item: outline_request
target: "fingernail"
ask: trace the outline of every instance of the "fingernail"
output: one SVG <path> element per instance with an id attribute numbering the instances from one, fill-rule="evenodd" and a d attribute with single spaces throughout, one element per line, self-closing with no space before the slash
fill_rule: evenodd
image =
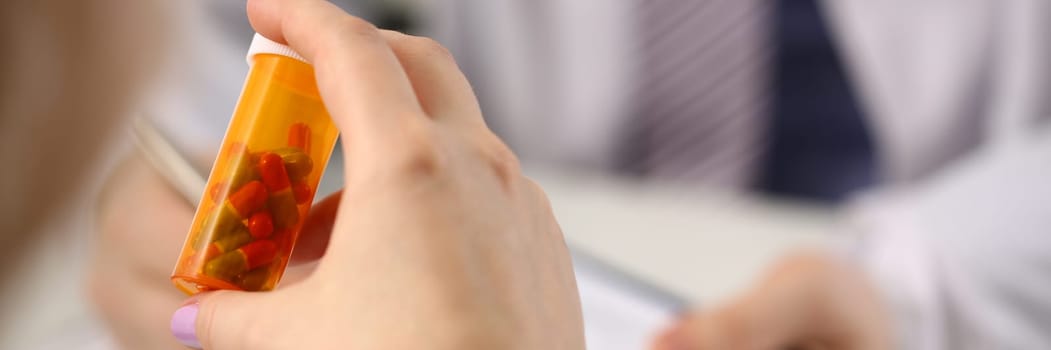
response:
<path id="1" fill-rule="evenodd" d="M 195 333 L 196 329 L 196 320 L 199 308 L 197 303 L 185 305 L 176 310 L 171 319 L 171 332 L 180 343 L 188 347 L 198 349 L 202 348 Z"/>

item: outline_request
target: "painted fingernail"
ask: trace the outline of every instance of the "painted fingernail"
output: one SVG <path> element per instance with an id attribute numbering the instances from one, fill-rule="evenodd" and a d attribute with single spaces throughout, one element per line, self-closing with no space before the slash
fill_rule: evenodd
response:
<path id="1" fill-rule="evenodd" d="M 202 349 L 195 332 L 196 328 L 196 319 L 199 308 L 197 303 L 193 303 L 185 305 L 176 310 L 171 319 L 171 332 L 180 343 L 186 346 L 196 349 Z"/>

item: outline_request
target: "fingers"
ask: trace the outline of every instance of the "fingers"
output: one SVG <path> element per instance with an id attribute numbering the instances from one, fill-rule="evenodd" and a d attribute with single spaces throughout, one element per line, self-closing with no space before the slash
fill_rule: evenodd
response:
<path id="1" fill-rule="evenodd" d="M 369 23 L 347 14 L 334 5 L 322 0 L 252 0 L 248 2 L 249 19 L 256 31 L 272 40 L 285 42 L 314 65 L 321 96 L 333 119 L 351 142 L 386 139 L 410 119 L 422 117 L 423 113 L 404 70 L 379 31 Z"/>
<path id="2" fill-rule="evenodd" d="M 661 350 L 710 349 L 773 349 L 786 347 L 808 349 L 818 344 L 826 348 L 849 349 L 879 349 L 890 348 L 890 337 L 886 327 L 885 312 L 874 292 L 859 273 L 840 261 L 812 253 L 794 256 L 779 263 L 759 284 L 727 306 L 712 311 L 693 313 L 656 339 L 654 348 Z"/>
<path id="3" fill-rule="evenodd" d="M 273 293 L 255 293 L 228 291 L 219 291 L 199 295 L 190 300 L 173 314 L 171 321 L 171 332 L 179 342 L 189 347 L 197 349 L 257 349 L 272 348 L 275 344 L 266 342 L 269 338 L 266 334 L 281 331 L 279 320 L 283 319 L 278 313 L 284 310 L 273 301 Z"/>
<path id="4" fill-rule="evenodd" d="M 408 35 L 393 31 L 382 30 L 381 34 L 390 45 L 410 80 L 420 104 L 426 113 L 433 118 L 441 121 L 472 126 L 484 125 L 476 98 L 468 81 L 457 65 L 452 55 L 437 42 L 429 38 Z"/>
<path id="5" fill-rule="evenodd" d="M 659 350 L 687 350 L 732 349 L 748 350 L 753 349 L 778 349 L 794 342 L 791 336 L 785 336 L 777 324 L 770 324 L 770 319 L 762 313 L 753 313 L 743 310 L 747 305 L 735 305 L 715 312 L 691 314 L 656 339 L 654 349 Z"/>
<path id="6" fill-rule="evenodd" d="M 295 264 L 312 262 L 322 257 L 327 248 L 332 232 L 332 228 L 339 206 L 342 196 L 342 191 L 331 195 L 313 206 L 309 215 L 304 224 L 296 243 L 291 259 L 291 263 Z"/>
<path id="7" fill-rule="evenodd" d="M 295 326 L 309 323 L 288 322 L 291 318 L 284 316 L 294 312 L 309 314 L 303 303 L 289 302 L 301 299 L 303 289 L 314 295 L 317 287 L 303 287 L 306 275 L 294 276 L 297 281 L 286 278 L 281 289 L 267 293 L 259 293 L 235 291 L 220 291 L 198 294 L 186 302 L 172 315 L 170 323 L 171 333 L 180 344 L 197 349 L 277 349 L 298 348 L 297 344 L 282 343 L 281 341 L 295 341 L 297 337 L 274 337 L 275 332 L 296 332 Z M 333 218 L 341 196 L 337 193 L 323 200 L 312 213 L 307 225 L 313 225 L 317 237 L 308 237 L 308 241 L 315 240 L 327 242 Z M 321 249 L 309 249 L 299 254 L 320 257 L 324 250 L 324 244 L 317 244 Z"/>
<path id="8" fill-rule="evenodd" d="M 96 247 L 99 251 L 94 260 L 125 267 L 127 272 L 148 276 L 168 276 L 171 271 L 171 264 L 176 258 L 192 219 L 193 209 L 160 176 L 148 163 L 137 154 L 126 160 L 111 176 L 100 195 L 99 208 L 97 220 L 99 238 Z"/>

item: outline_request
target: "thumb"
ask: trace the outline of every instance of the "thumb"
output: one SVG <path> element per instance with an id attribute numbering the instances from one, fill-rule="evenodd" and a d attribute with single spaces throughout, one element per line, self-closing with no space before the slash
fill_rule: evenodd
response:
<path id="1" fill-rule="evenodd" d="M 824 308 L 817 307 L 815 291 L 821 291 L 818 279 L 810 276 L 811 268 L 794 261 L 799 259 L 788 259 L 780 264 L 776 264 L 758 284 L 726 305 L 710 310 L 691 313 L 657 339 L 655 348 L 659 350 L 742 349 L 774 349 L 797 346 L 808 338 L 814 327 L 820 324 L 815 316 L 815 310 Z"/>
<path id="2" fill-rule="evenodd" d="M 658 337 L 654 344 L 655 350 L 696 350 L 719 349 L 775 349 L 782 348 L 798 339 L 793 329 L 792 321 L 783 322 L 791 317 L 780 317 L 770 314 L 751 311 L 748 305 L 736 304 L 711 312 L 700 312 L 688 315 Z"/>
<path id="3" fill-rule="evenodd" d="M 231 349 L 263 349 L 273 345 L 262 343 L 267 339 L 259 335 L 272 334 L 280 329 L 274 320 L 282 319 L 273 314 L 281 309 L 271 307 L 274 293 L 255 293 L 236 291 L 217 291 L 197 295 L 190 299 L 172 315 L 171 328 L 172 333 L 180 343 L 194 349 L 222 350 Z"/>
<path id="4" fill-rule="evenodd" d="M 686 318 L 659 338 L 655 348 L 662 350 L 711 349 L 749 349 L 812 348 L 816 343 L 828 348 L 857 349 L 879 349 L 890 348 L 889 339 L 878 298 L 859 273 L 834 259 L 818 254 L 809 253 L 790 257 L 777 264 L 759 284 L 728 305 L 710 312 L 695 313 Z"/>

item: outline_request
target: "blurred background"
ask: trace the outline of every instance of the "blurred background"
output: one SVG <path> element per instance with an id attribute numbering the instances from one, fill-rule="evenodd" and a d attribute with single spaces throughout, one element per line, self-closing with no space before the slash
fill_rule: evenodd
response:
<path id="1" fill-rule="evenodd" d="M 798 250 L 817 250 L 857 265 L 886 300 L 903 348 L 949 348 L 974 341 L 1000 348 L 1045 348 L 1051 345 L 1051 216 L 1051 133 L 1047 126 L 1051 111 L 1051 5 L 1042 1 L 590 0 L 334 0 L 337 5 L 382 27 L 435 38 L 450 50 L 474 86 L 488 123 L 524 161 L 526 173 L 546 188 L 576 260 L 591 349 L 643 349 L 687 308 L 705 308 L 741 293 L 783 256 Z M 3 165 L 59 163 L 47 176 L 31 175 L 35 165 L 4 175 L 2 189 L 17 199 L 63 193 L 64 203 L 4 203 L 4 243 L 10 262 L 3 270 L 0 349 L 130 349 L 149 342 L 120 339 L 96 294 L 107 289 L 87 267 L 107 250 L 98 248 L 97 198 L 109 173 L 135 150 L 126 120 L 144 116 L 204 174 L 214 158 L 246 74 L 245 53 L 253 35 L 240 0 L 195 0 L 164 3 L 106 0 L 77 2 L 16 0 L 3 11 L 5 47 L 15 48 L 3 64 Z M 338 190 L 341 165 L 338 146 L 320 191 Z M 129 311 L 167 307 L 146 305 L 132 292 L 124 302 Z M 166 319 L 140 327 L 168 332 Z M 141 232 L 136 244 L 154 244 L 149 232 Z M 179 246 L 163 250 L 174 264 Z"/>

